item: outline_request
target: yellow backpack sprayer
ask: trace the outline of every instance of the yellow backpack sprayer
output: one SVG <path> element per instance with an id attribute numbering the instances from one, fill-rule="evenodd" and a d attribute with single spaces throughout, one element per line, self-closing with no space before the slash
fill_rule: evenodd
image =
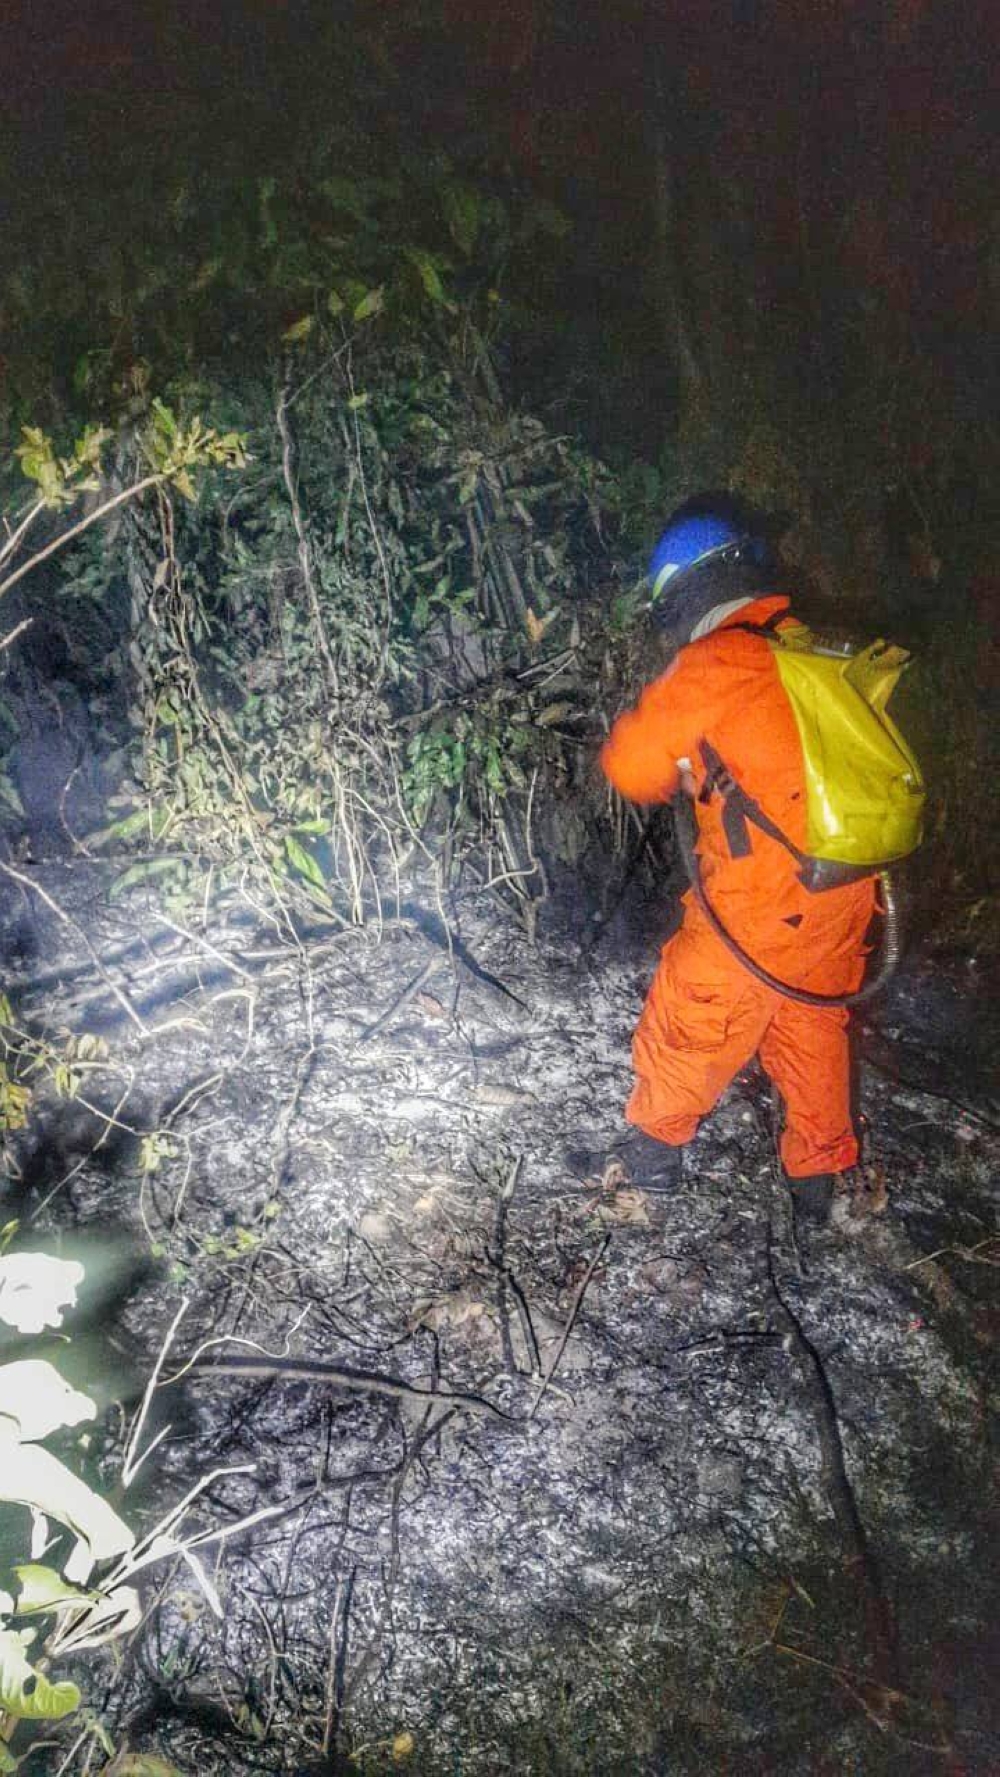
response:
<path id="1" fill-rule="evenodd" d="M 910 657 L 904 649 L 878 641 L 855 653 L 815 643 L 804 630 L 779 631 L 748 624 L 744 627 L 764 637 L 773 653 L 779 677 L 793 711 L 802 749 L 807 798 L 806 848 L 799 849 L 734 778 L 717 752 L 705 741 L 700 747 L 707 774 L 700 798 L 719 793 L 724 801 L 723 823 L 734 857 L 750 849 L 748 822 L 784 845 L 799 863 L 799 877 L 808 890 L 818 893 L 874 873 L 880 877 L 884 928 L 880 957 L 868 979 L 854 994 L 835 996 L 815 994 L 778 979 L 756 962 L 733 937 L 709 902 L 701 881 L 695 849 L 695 819 L 689 799 L 681 794 L 674 802 L 679 849 L 698 904 L 718 936 L 752 975 L 787 997 L 808 1005 L 847 1006 L 870 1000 L 888 981 L 899 958 L 898 912 L 887 867 L 912 853 L 921 841 L 925 791 L 919 763 L 887 711 L 887 703 Z"/>

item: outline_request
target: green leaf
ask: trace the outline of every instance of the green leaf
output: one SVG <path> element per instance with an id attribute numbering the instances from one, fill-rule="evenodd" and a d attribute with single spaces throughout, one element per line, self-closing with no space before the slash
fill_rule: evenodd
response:
<path id="1" fill-rule="evenodd" d="M 6 773 L 0 772 L 0 799 L 10 807 L 14 813 L 20 816 L 24 816 L 24 809 L 19 794 Z"/>
<path id="2" fill-rule="evenodd" d="M 129 889 L 138 883 L 174 872 L 178 869 L 178 861 L 173 858 L 155 858 L 141 861 L 131 866 L 114 880 L 107 891 L 109 900 L 117 899 Z"/>
<path id="3" fill-rule="evenodd" d="M 306 314 L 289 326 L 282 334 L 282 341 L 286 343 L 300 343 L 309 337 L 315 327 L 315 316 L 311 314 Z"/>
<path id="4" fill-rule="evenodd" d="M 20 1586 L 15 1606 L 17 1615 L 24 1616 L 101 1603 L 101 1593 L 79 1588 L 68 1583 L 59 1572 L 45 1565 L 30 1563 L 17 1566 L 13 1570 Z"/>
<path id="5" fill-rule="evenodd" d="M 132 1547 L 135 1535 L 105 1500 L 39 1443 L 19 1441 L 15 1431 L 0 1428 L 0 1499 L 30 1507 L 70 1528 L 79 1540 L 64 1566 L 70 1579 L 86 1580 L 93 1562 L 108 1559 Z M 66 1406 L 55 1414 L 21 1403 L 18 1415 L 26 1420 L 26 1435 L 47 1436 L 53 1425 L 74 1424 L 95 1416 L 92 1403 L 87 1415 Z M 5 1366 L 7 1371 L 24 1367 L 49 1368 L 42 1360 L 23 1360 L 20 1364 Z M 0 1395 L 8 1392 L 4 1373 L 0 1370 Z M 63 1384 L 67 1397 L 72 1392 Z"/>
<path id="6" fill-rule="evenodd" d="M 90 844 L 103 844 L 113 840 L 126 840 L 141 836 L 156 838 L 163 832 L 170 818 L 170 811 L 161 807 L 143 807 L 120 819 L 90 837 Z"/>
<path id="7" fill-rule="evenodd" d="M 22 427 L 22 442 L 14 451 L 26 478 L 35 481 L 44 500 L 51 506 L 66 503 L 75 497 L 75 489 L 67 487 L 64 469 L 56 459 L 51 439 L 37 427 Z"/>
<path id="8" fill-rule="evenodd" d="M 76 1260 L 63 1259 L 45 1252 L 21 1252 L 0 1254 L 0 1322 L 28 1335 L 34 1335 L 48 1328 L 60 1328 L 65 1307 L 75 1307 L 77 1290 L 84 1278 L 84 1267 Z"/>
<path id="9" fill-rule="evenodd" d="M 291 834 L 286 834 L 284 838 L 284 846 L 287 858 L 292 868 L 308 882 L 321 891 L 326 892 L 326 882 L 318 863 L 309 851 Z"/>
<path id="10" fill-rule="evenodd" d="M 186 468 L 181 468 L 171 475 L 172 485 L 188 500 L 193 503 L 197 500 L 196 491 L 190 475 Z"/>
<path id="11" fill-rule="evenodd" d="M 95 365 L 94 360 L 104 354 L 88 352 L 80 356 L 75 363 L 72 375 L 72 384 L 76 394 L 87 394 L 95 377 Z"/>
<path id="12" fill-rule="evenodd" d="M 43 1439 L 62 1427 L 72 1427 L 96 1417 L 96 1406 L 89 1396 L 73 1389 L 47 1359 L 21 1358 L 0 1366 L 0 1455 L 6 1456 L 8 1442 L 12 1436 L 29 1441 Z M 7 1491 L 16 1462 L 12 1457 L 11 1473 L 5 1473 L 0 1463 L 0 1498 L 16 1499 L 21 1496 Z"/>
<path id="13" fill-rule="evenodd" d="M 371 318 L 379 314 L 384 309 L 384 286 L 379 286 L 366 292 L 353 309 L 353 319 L 358 322 Z"/>
<path id="14" fill-rule="evenodd" d="M 43 1673 L 32 1667 L 25 1654 L 25 1649 L 34 1638 L 34 1630 L 0 1630 L 0 1708 L 17 1719 L 38 1720 L 55 1720 L 70 1714 L 79 1707 L 81 1699 L 78 1687 L 67 1680 L 52 1684 Z"/>
<path id="15" fill-rule="evenodd" d="M 176 437 L 178 428 L 176 419 L 171 409 L 158 397 L 153 397 L 152 406 L 154 424 L 164 437 L 172 440 Z"/>
<path id="16" fill-rule="evenodd" d="M 421 250 L 407 247 L 404 254 L 417 271 L 425 293 L 434 303 L 447 304 L 447 297 L 436 265 L 431 256 Z"/>
<path id="17" fill-rule="evenodd" d="M 138 1164 L 140 1173 L 149 1175 L 158 1171 L 164 1159 L 169 1160 L 177 1157 L 178 1150 L 177 1142 L 167 1131 L 155 1130 L 141 1138 Z"/>
<path id="18" fill-rule="evenodd" d="M 442 205 L 450 234 L 465 257 L 471 256 L 480 229 L 481 209 L 479 194 L 471 187 L 457 181 L 450 181 L 442 189 Z"/>
<path id="19" fill-rule="evenodd" d="M 74 456 L 78 465 L 97 469 L 100 465 L 101 453 L 105 444 L 110 440 L 113 435 L 109 428 L 93 425 L 88 425 L 74 443 Z"/>

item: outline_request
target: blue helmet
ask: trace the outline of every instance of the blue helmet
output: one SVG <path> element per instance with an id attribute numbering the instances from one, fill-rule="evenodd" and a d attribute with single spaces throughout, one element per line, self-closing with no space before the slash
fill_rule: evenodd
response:
<path id="1" fill-rule="evenodd" d="M 670 580 L 703 562 L 710 556 L 717 559 L 721 551 L 735 551 L 750 540 L 730 517 L 706 510 L 674 517 L 661 535 L 650 558 L 649 569 L 653 601 L 657 600 Z"/>
<path id="2" fill-rule="evenodd" d="M 767 547 L 734 500 L 723 494 L 692 499 L 675 512 L 654 548 L 649 564 L 652 613 L 659 626 L 682 640 L 712 606 L 732 596 L 750 592 L 762 585 L 768 557 Z"/>

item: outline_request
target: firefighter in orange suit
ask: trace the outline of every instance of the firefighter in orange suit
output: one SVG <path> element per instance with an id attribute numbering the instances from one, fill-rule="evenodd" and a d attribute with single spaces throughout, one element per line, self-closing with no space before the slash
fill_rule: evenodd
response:
<path id="1" fill-rule="evenodd" d="M 790 849 L 754 824 L 734 822 L 718 777 L 721 766 L 797 847 L 805 844 L 806 795 L 799 735 L 766 638 L 766 628 L 795 622 L 785 597 L 767 593 L 762 548 L 724 503 L 691 502 L 673 518 L 652 557 L 653 614 L 675 650 L 670 665 L 615 724 L 601 755 L 602 770 L 621 795 L 637 803 L 666 803 L 680 791 L 695 798 L 701 880 L 710 904 L 738 943 L 775 978 L 830 997 L 856 990 L 864 973 L 865 937 L 875 909 L 872 876 L 817 893 L 804 888 Z M 736 1073 L 756 1054 L 780 1093 L 785 1108 L 781 1151 L 797 1221 L 824 1224 L 829 1218 L 834 1176 L 854 1165 L 858 1149 L 852 1121 L 846 1010 L 795 1003 L 753 977 L 715 933 L 690 892 L 679 931 L 666 943 L 632 1042 L 635 1083 L 625 1114 L 635 1129 L 624 1160 L 635 1183 L 664 1187 L 679 1176 L 680 1151 Z"/>

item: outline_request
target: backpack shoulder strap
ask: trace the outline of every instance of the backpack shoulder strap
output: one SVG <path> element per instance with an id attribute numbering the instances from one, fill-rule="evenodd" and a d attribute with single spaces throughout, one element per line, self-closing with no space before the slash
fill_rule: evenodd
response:
<path id="1" fill-rule="evenodd" d="M 771 640 L 779 639 L 779 625 L 787 620 L 787 612 L 779 611 L 773 613 L 761 623 L 746 621 L 732 622 L 725 625 L 725 630 L 737 630 L 762 637 Z"/>
<path id="2" fill-rule="evenodd" d="M 698 745 L 707 772 L 698 800 L 706 804 L 714 793 L 719 793 L 723 800 L 722 824 L 732 857 L 739 858 L 749 855 L 751 848 L 747 825 L 748 820 L 771 838 L 782 844 L 801 866 L 807 862 L 806 857 L 748 793 L 735 780 L 719 753 L 705 738 Z"/>

